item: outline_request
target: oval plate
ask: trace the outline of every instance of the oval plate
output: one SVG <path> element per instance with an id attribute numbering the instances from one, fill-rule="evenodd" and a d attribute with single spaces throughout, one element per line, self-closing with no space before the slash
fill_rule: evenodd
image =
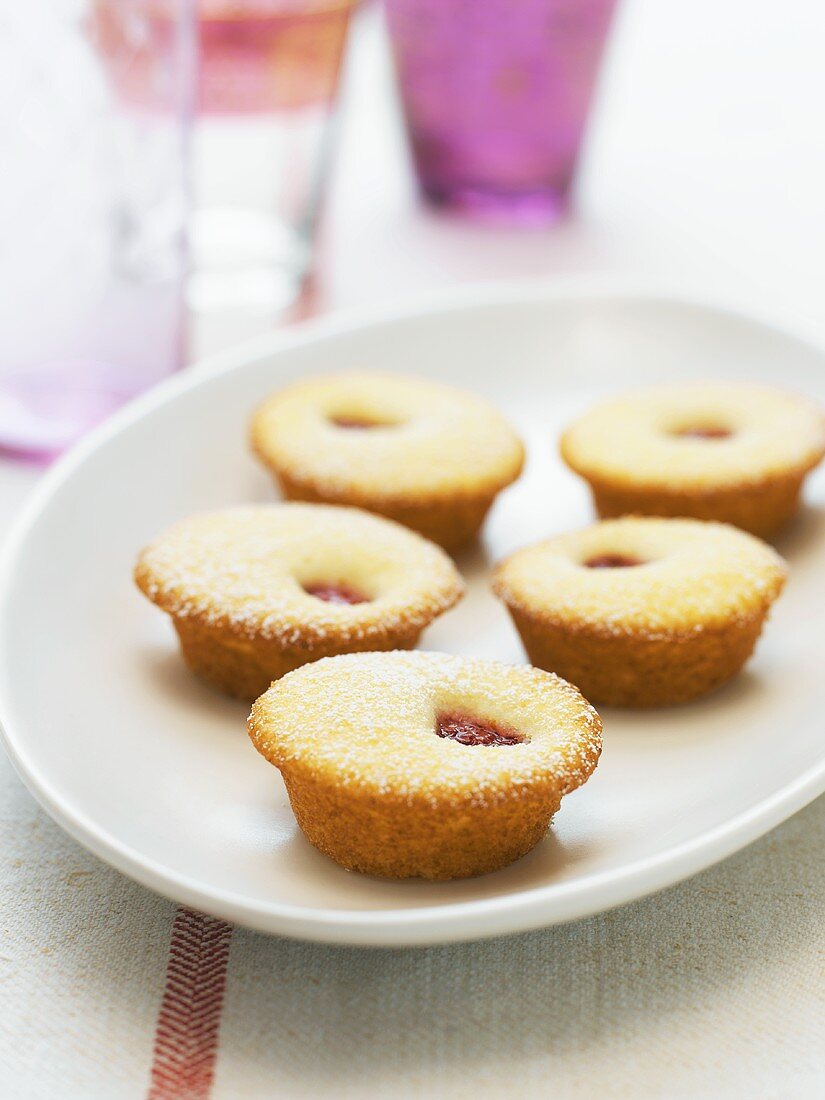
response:
<path id="1" fill-rule="evenodd" d="M 198 510 L 274 498 L 270 483 L 246 450 L 248 413 L 266 394 L 292 378 L 354 366 L 431 375 L 489 395 L 524 434 L 531 452 L 525 476 L 495 505 L 482 543 L 458 562 L 471 586 L 466 600 L 427 632 L 425 647 L 521 662 L 524 658 L 506 615 L 486 587 L 489 564 L 520 545 L 591 521 L 587 491 L 556 458 L 555 440 L 562 425 L 597 398 L 630 385 L 705 376 L 772 381 L 821 397 L 825 392 L 824 353 L 766 325 L 718 309 L 650 296 L 516 288 L 467 292 L 448 305 L 355 322 L 332 319 L 281 334 L 172 379 L 116 416 L 49 473 L 14 530 L 0 567 L 0 711 L 6 747 L 25 782 L 59 824 L 97 855 L 142 883 L 182 903 L 266 932 L 341 943 L 412 944 L 465 939 L 525 929 L 588 915 L 668 885 L 722 858 L 777 824 L 825 789 L 825 745 L 818 717 L 825 707 L 820 606 L 825 576 L 822 474 L 809 480 L 806 508 L 779 544 L 793 567 L 790 582 L 748 669 L 730 686 L 695 705 L 644 713 L 605 710 L 605 751 L 593 779 L 566 800 L 548 837 L 529 856 L 497 874 L 455 883 L 385 882 L 346 873 L 309 846 L 296 828 L 277 772 L 255 753 L 245 733 L 246 707 L 200 685 L 181 665 L 169 621 L 138 595 L 129 577 L 137 550 L 171 522 Z"/>

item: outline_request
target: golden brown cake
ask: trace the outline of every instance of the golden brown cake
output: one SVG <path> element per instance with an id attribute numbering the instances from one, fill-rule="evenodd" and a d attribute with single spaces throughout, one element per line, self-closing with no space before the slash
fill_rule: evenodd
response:
<path id="1" fill-rule="evenodd" d="M 825 415 L 805 399 L 773 388 L 737 383 L 713 383 L 672 386 L 638 391 L 600 405 L 572 424 L 563 434 L 560 451 L 567 464 L 589 482 L 599 516 L 612 517 L 632 513 L 726 521 L 762 537 L 770 537 L 797 512 L 803 479 L 825 455 Z"/>
<path id="2" fill-rule="evenodd" d="M 626 707 L 650 707 L 684 702 L 722 685 L 740 670 L 752 652 L 771 605 L 781 592 L 787 574 L 782 560 L 769 546 L 731 526 L 688 519 L 629 518 L 602 522 L 519 551 L 496 567 L 493 590 L 506 603 L 532 664 L 558 673 L 577 685 L 593 702 Z"/>
<path id="3" fill-rule="evenodd" d="M 397 520 L 452 551 L 476 536 L 496 495 L 519 476 L 525 455 L 520 440 L 495 408 L 477 396 L 434 381 L 379 373 L 349 372 L 298 383 L 275 394 L 258 409 L 251 422 L 251 440 L 254 451 L 274 475 L 286 499 L 355 505 Z"/>
<path id="4" fill-rule="evenodd" d="M 396 652 L 348 655 L 321 661 L 286 676 L 255 702 L 248 725 L 255 747 L 280 770 L 299 826 L 311 843 L 347 869 L 393 878 L 453 879 L 496 870 L 524 855 L 542 838 L 564 795 L 583 784 L 595 768 L 601 748 L 601 721 L 576 688 L 554 676 L 536 669 L 441 654 Z"/>
<path id="5" fill-rule="evenodd" d="M 172 617 L 185 661 L 194 672 L 229 694 L 252 700 L 287 671 L 322 657 L 363 650 L 413 648 L 424 628 L 462 596 L 464 584 L 448 556 L 439 548 L 400 525 L 356 509 L 304 504 L 276 504 L 240 507 L 194 516 L 173 527 L 140 553 L 134 576 L 144 594 Z"/>

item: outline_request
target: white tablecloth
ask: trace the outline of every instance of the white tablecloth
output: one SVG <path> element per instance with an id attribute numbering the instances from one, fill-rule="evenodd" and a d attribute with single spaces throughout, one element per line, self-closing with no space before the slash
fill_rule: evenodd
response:
<path id="1" fill-rule="evenodd" d="M 750 848 L 696 878 L 629 907 L 565 927 L 478 944 L 400 951 L 327 948 L 265 938 L 183 911 L 110 870 L 63 835 L 35 805 L 3 757 L 0 761 L 0 1095 L 15 1100 L 115 1100 L 150 1095 L 155 1100 L 351 1097 L 485 1097 L 814 1098 L 825 1092 L 823 969 L 825 893 L 825 800 L 820 800 Z M 347 115 L 327 219 L 320 297 L 322 310 L 401 297 L 472 279 L 596 272 L 771 308 L 825 342 L 825 148 L 823 134 L 825 7 L 816 0 L 693 0 L 626 0 L 605 78 L 576 218 L 554 231 L 529 234 L 481 229 L 417 208 L 407 174 L 375 15 L 361 25 L 347 80 Z M 197 349 L 214 349 L 264 326 L 245 317 L 199 325 Z M 9 517 L 37 478 L 35 470 L 0 465 L 0 510 Z"/>

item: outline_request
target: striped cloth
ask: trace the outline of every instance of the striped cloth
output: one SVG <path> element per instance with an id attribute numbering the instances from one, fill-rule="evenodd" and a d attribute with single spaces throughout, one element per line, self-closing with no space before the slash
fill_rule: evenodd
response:
<path id="1" fill-rule="evenodd" d="M 0 761 L 0 825 L 2 932 L 0 962 L 0 1096 L 13 1100 L 308 1100 L 370 1097 L 429 1098 L 571 1097 L 804 1099 L 822 1096 L 825 1071 L 823 958 L 825 954 L 825 798 L 820 800 L 751 848 L 692 880 L 627 908 L 560 928 L 473 944 L 406 950 L 334 948 L 263 937 L 172 905 L 106 867 L 64 835 L 33 802 L 3 757 Z"/>

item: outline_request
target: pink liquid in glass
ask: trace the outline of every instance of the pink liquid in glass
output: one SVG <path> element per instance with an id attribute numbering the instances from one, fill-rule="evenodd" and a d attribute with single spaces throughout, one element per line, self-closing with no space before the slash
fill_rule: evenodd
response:
<path id="1" fill-rule="evenodd" d="M 196 107 L 206 114 L 251 114 L 287 110 L 328 103 L 333 99 L 350 16 L 360 0 L 197 0 L 198 71 Z M 153 89 L 149 68 L 151 54 L 168 50 L 168 40 L 174 29 L 179 0 L 137 0 L 146 25 L 145 33 L 153 48 L 140 65 L 131 58 L 119 71 L 118 84 L 125 99 L 145 104 Z M 103 8 L 99 8 L 98 20 L 110 59 L 125 58 L 122 24 Z"/>
<path id="2" fill-rule="evenodd" d="M 194 203 L 189 221 L 190 263 L 186 302 L 198 315 L 229 311 L 281 318 L 299 297 L 312 264 L 314 234 L 334 129 L 336 90 L 350 18 L 359 0 L 197 0 L 197 75 L 194 86 L 196 115 L 189 146 Z M 162 51 L 177 0 L 135 0 L 147 14 L 149 35 Z M 151 82 L 134 65 L 122 68 L 117 82 L 129 102 L 144 101 Z M 113 57 L 123 54 L 113 34 L 108 54 Z"/>
<path id="3" fill-rule="evenodd" d="M 201 4 L 199 106 L 206 113 L 248 113 L 295 109 L 332 102 L 350 16 L 358 0 L 205 0 Z"/>
<path id="4" fill-rule="evenodd" d="M 565 209 L 616 0 L 385 0 L 397 69 L 417 173 L 424 193 L 434 202 L 458 207 L 485 216 L 509 220 L 552 221 Z"/>

